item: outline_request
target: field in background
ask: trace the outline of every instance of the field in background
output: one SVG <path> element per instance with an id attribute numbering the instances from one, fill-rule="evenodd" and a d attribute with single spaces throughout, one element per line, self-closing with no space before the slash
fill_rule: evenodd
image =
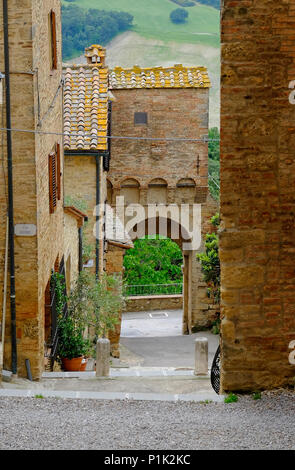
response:
<path id="1" fill-rule="evenodd" d="M 180 7 L 169 0 L 77 0 L 74 2 L 68 2 L 64 0 L 61 2 L 66 5 L 75 4 L 81 7 L 105 10 L 126 11 L 134 16 L 134 26 L 133 31 L 138 33 L 145 38 L 157 39 L 166 42 L 181 42 L 206 44 L 215 47 L 219 47 L 219 11 L 213 8 L 202 5 L 198 5 L 188 8 L 189 16 L 187 23 L 177 25 L 172 23 L 169 18 L 170 12 Z"/>
<path id="2" fill-rule="evenodd" d="M 219 126 L 220 88 L 220 50 L 219 27 L 219 11 L 213 8 L 202 5 L 189 8 L 189 21 L 182 25 L 175 25 L 169 19 L 170 12 L 178 6 L 169 0 L 79 0 L 70 3 L 63 0 L 64 5 L 76 4 L 81 7 L 110 10 L 125 11 L 134 16 L 134 29 L 121 34 L 112 40 L 107 46 L 107 62 L 110 67 L 118 66 L 131 67 L 136 64 L 142 66 L 169 66 L 178 63 L 188 66 L 198 65 L 207 67 L 212 84 L 212 88 L 210 92 L 210 127 Z M 68 62 L 80 63 L 84 62 L 84 57 L 80 56 Z"/>

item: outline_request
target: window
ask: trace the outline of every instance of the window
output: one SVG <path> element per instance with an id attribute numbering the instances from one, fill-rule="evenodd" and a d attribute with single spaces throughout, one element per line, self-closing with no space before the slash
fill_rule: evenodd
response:
<path id="1" fill-rule="evenodd" d="M 55 212 L 57 204 L 57 191 L 56 164 L 56 153 L 51 153 L 49 156 L 49 206 L 50 214 L 52 214 Z"/>
<path id="2" fill-rule="evenodd" d="M 137 125 L 147 125 L 148 120 L 147 119 L 147 113 L 145 112 L 135 112 L 134 115 L 134 124 Z"/>
<path id="3" fill-rule="evenodd" d="M 51 69 L 53 70 L 57 69 L 57 47 L 56 26 L 56 17 L 55 13 L 52 9 L 49 15 L 49 37 L 50 53 Z"/>
<path id="4" fill-rule="evenodd" d="M 57 180 L 56 182 L 57 186 L 57 197 L 59 201 L 61 198 L 61 167 L 60 148 L 60 144 L 57 143 L 56 146 L 56 162 Z"/>
<path id="5" fill-rule="evenodd" d="M 50 214 L 54 213 L 56 209 L 57 204 L 57 200 L 61 200 L 61 169 L 60 148 L 60 144 L 56 144 L 54 151 L 49 154 L 49 204 Z"/>

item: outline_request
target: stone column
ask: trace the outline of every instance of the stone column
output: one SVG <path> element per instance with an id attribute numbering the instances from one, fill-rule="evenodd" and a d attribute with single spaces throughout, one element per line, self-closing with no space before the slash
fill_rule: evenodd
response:
<path id="1" fill-rule="evenodd" d="M 105 338 L 99 338 L 97 342 L 96 353 L 96 377 L 107 377 L 109 376 L 110 366 L 110 343 L 109 339 Z"/>
<path id="2" fill-rule="evenodd" d="M 205 337 L 198 337 L 195 341 L 195 375 L 208 375 L 208 339 Z"/>

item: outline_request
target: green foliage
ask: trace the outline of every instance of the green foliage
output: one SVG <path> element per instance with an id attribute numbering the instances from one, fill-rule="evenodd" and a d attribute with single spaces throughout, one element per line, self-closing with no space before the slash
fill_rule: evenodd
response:
<path id="1" fill-rule="evenodd" d="M 133 16 L 126 12 L 112 11 L 108 11 L 93 9 L 86 10 L 74 4 L 72 5 L 62 5 L 62 23 L 63 45 L 63 59 L 69 59 L 75 55 L 82 54 L 87 46 L 94 44 L 106 44 L 118 34 L 131 28 L 133 20 Z"/>
<path id="2" fill-rule="evenodd" d="M 212 298 L 215 304 L 220 304 L 220 269 L 219 248 L 219 244 L 218 235 L 215 233 L 211 233 L 206 235 L 205 248 L 205 252 L 196 255 L 201 264 L 201 269 L 203 274 L 204 280 L 207 284 L 208 288 L 207 290 L 208 294 L 208 297 Z M 213 322 L 212 329 L 212 333 L 219 334 L 220 330 L 220 316 L 218 312 L 216 320 Z M 220 223 L 220 218 L 218 213 L 211 218 L 211 222 L 214 227 L 218 227 Z"/>
<path id="3" fill-rule="evenodd" d="M 208 133 L 209 139 L 215 140 L 208 143 L 208 155 L 211 160 L 219 161 L 220 159 L 220 141 L 219 143 L 220 137 L 220 133 L 217 127 L 212 127 L 214 128 L 209 129 Z"/>
<path id="4" fill-rule="evenodd" d="M 64 357 L 70 359 L 87 354 L 90 345 L 88 340 L 84 338 L 83 334 L 84 328 L 81 322 L 77 322 L 71 315 L 64 316 L 64 306 L 68 299 L 65 294 L 64 276 L 58 273 L 53 273 L 51 282 L 54 284 L 58 331 L 58 335 L 59 339 L 58 344 L 58 353 L 59 357 Z"/>
<path id="5" fill-rule="evenodd" d="M 59 318 L 58 323 L 58 332 L 59 336 L 58 349 L 58 354 L 60 358 L 65 357 L 63 358 L 71 359 L 82 356 L 88 354 L 90 346 L 88 339 L 84 338 L 82 326 L 78 323 L 75 320 L 70 314 L 65 317 Z"/>
<path id="6" fill-rule="evenodd" d="M 104 276 L 98 281 L 93 273 L 82 271 L 79 276 L 69 296 L 68 303 L 69 314 L 74 320 L 76 324 L 80 325 L 82 329 L 86 327 L 91 327 L 97 337 L 106 337 L 109 330 L 114 330 L 119 321 L 119 312 L 121 311 L 123 302 L 122 287 L 120 280 L 113 276 Z"/>
<path id="7" fill-rule="evenodd" d="M 196 7 L 189 10 L 189 21 L 180 28 L 178 24 L 171 23 L 169 16 L 174 7 L 176 8 L 175 3 L 168 0 L 126 0 L 77 0 L 70 5 L 77 5 L 84 9 L 97 9 L 107 11 L 122 11 L 127 12 L 134 17 L 133 25 L 130 29 L 145 38 L 155 39 L 159 41 L 163 41 L 166 45 L 160 46 L 153 50 L 153 55 L 152 59 L 157 62 L 162 63 L 164 57 L 173 63 L 178 60 L 175 54 L 171 50 L 171 55 L 167 58 L 167 51 L 166 43 L 173 42 L 179 44 L 186 43 L 208 45 L 215 48 L 220 48 L 220 34 L 219 36 L 220 22 L 219 11 L 210 7 L 198 3 Z M 136 56 L 130 64 L 130 57 L 125 65 L 131 66 L 138 60 L 140 64 L 143 56 L 140 43 L 137 49 L 135 44 Z M 62 5 L 69 6 L 65 0 L 62 0 Z M 151 66 L 155 63 L 149 63 L 145 65 Z M 196 32 L 201 33 L 211 33 L 209 34 L 196 34 Z M 193 61 L 194 59 L 193 50 L 191 54 Z M 90 46 L 87 42 L 83 47 Z M 81 54 L 78 50 L 76 56 Z M 123 51 L 123 57 L 127 53 Z M 77 49 L 74 42 L 73 47 Z M 211 64 L 215 67 L 217 63 Z"/>
<path id="8" fill-rule="evenodd" d="M 262 396 L 260 391 L 257 391 L 253 393 L 252 396 L 253 400 L 258 400 L 262 398 Z"/>
<path id="9" fill-rule="evenodd" d="M 54 272 L 51 278 L 51 284 L 54 288 L 55 294 L 55 303 L 56 307 L 57 317 L 58 318 L 62 317 L 63 313 L 64 306 L 67 300 L 67 298 L 65 294 L 65 290 L 64 277 L 63 275 L 57 272 Z"/>
<path id="10" fill-rule="evenodd" d="M 226 397 L 224 399 L 224 403 L 233 403 L 238 401 L 238 396 L 232 393 L 231 393 Z"/>
<path id="11" fill-rule="evenodd" d="M 212 328 L 211 330 L 212 334 L 218 335 L 219 333 L 220 335 L 220 326 L 221 322 L 219 316 L 212 324 Z"/>
<path id="12" fill-rule="evenodd" d="M 215 200 L 219 200 L 220 188 L 220 144 L 219 140 L 220 138 L 220 134 L 218 128 L 214 127 L 209 130 L 208 134 L 210 139 L 214 139 L 216 141 L 212 142 L 212 141 L 208 143 L 208 154 L 209 158 L 208 162 L 209 184 L 210 193 Z"/>
<path id="13" fill-rule="evenodd" d="M 85 337 L 85 332 L 87 328 L 93 329 L 94 333 L 96 337 L 106 337 L 109 330 L 113 330 L 119 321 L 119 313 L 121 310 L 123 301 L 121 284 L 118 279 L 111 276 L 103 276 L 101 280 L 97 281 L 95 275 L 89 272 L 82 271 L 79 275 L 73 288 L 67 298 L 64 296 L 62 286 L 63 277 L 59 274 L 54 275 L 55 283 L 55 290 L 57 302 L 58 324 L 58 333 L 59 337 L 58 348 L 58 355 L 69 359 L 90 354 L 91 343 L 89 338 Z M 68 312 L 67 316 L 63 316 L 63 306 L 66 299 L 68 303 Z"/>
<path id="14" fill-rule="evenodd" d="M 41 394 L 37 394 L 33 397 L 38 399 L 42 399 L 45 397 Z"/>
<path id="15" fill-rule="evenodd" d="M 176 24 L 182 24 L 186 22 L 188 18 L 189 15 L 187 11 L 182 8 L 180 8 L 173 10 L 170 14 L 170 18 L 173 23 Z"/>
<path id="16" fill-rule="evenodd" d="M 219 248 L 219 244 L 218 235 L 215 233 L 211 233 L 206 235 L 205 252 L 198 254 L 197 257 L 201 264 L 201 269 L 204 277 L 204 281 L 207 283 L 209 296 L 214 299 L 215 304 L 220 302 L 220 271 Z M 216 224 L 216 215 L 212 222 Z"/>
<path id="17" fill-rule="evenodd" d="M 67 206 L 73 206 L 82 212 L 86 213 L 86 212 L 88 208 L 87 202 L 83 199 L 79 197 L 75 197 L 67 195 L 66 195 L 64 199 L 64 204 Z"/>
<path id="18" fill-rule="evenodd" d="M 219 227 L 220 223 L 220 217 L 219 213 L 216 213 L 211 219 L 211 221 L 210 221 L 213 226 L 215 227 Z"/>
<path id="19" fill-rule="evenodd" d="M 158 236 L 148 237 L 137 240 L 134 243 L 134 248 L 127 251 L 124 260 L 125 274 L 124 279 L 127 285 L 147 285 L 166 284 L 182 282 L 182 271 L 181 267 L 183 262 L 182 253 L 177 244 L 170 239 L 163 238 Z"/>
<path id="20" fill-rule="evenodd" d="M 222 0 L 170 0 L 173 2 L 183 7 L 189 7 L 194 6 L 198 3 L 211 6 L 217 9 L 220 9 L 220 1 Z M 69 1 L 74 1 L 72 0 L 66 0 Z"/>
<path id="21" fill-rule="evenodd" d="M 196 6 L 196 4 L 202 4 L 211 6 L 217 9 L 220 9 L 220 1 L 222 0 L 169 0 L 183 7 L 189 7 Z M 75 1 L 73 0 L 65 0 L 68 1 Z"/>
<path id="22" fill-rule="evenodd" d="M 212 6 L 213 7 L 217 9 L 220 9 L 221 1 L 222 0 L 197 0 L 199 4 L 200 3 L 206 5 Z"/>

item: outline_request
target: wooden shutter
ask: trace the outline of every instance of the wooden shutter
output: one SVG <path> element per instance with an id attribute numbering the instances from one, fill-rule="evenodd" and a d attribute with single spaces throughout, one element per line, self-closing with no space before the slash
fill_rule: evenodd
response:
<path id="1" fill-rule="evenodd" d="M 56 169 L 57 179 L 56 183 L 57 187 L 57 199 L 60 200 L 61 198 L 61 163 L 60 148 L 60 144 L 57 143 L 56 146 Z"/>
<path id="2" fill-rule="evenodd" d="M 56 17 L 55 12 L 51 9 L 50 16 L 50 26 L 51 54 L 51 68 L 53 69 L 57 69 L 57 45 L 56 26 Z"/>
<path id="3" fill-rule="evenodd" d="M 57 203 L 57 197 L 56 176 L 56 153 L 51 153 L 49 156 L 49 206 L 50 212 L 51 214 L 55 212 L 56 207 Z"/>

